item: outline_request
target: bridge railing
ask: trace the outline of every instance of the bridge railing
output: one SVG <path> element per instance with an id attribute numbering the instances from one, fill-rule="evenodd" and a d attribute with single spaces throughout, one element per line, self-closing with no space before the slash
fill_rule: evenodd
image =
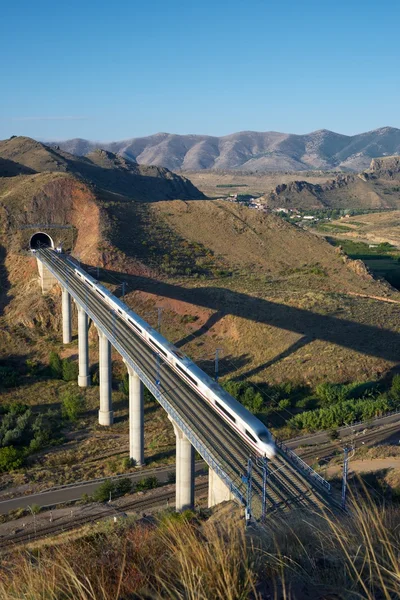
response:
<path id="1" fill-rule="evenodd" d="M 316 485 L 322 489 L 326 492 L 331 493 L 331 485 L 295 453 L 294 451 L 284 444 L 285 443 L 274 436 L 273 435 L 276 446 L 287 456 L 291 463 L 295 465 L 306 477 Z"/>

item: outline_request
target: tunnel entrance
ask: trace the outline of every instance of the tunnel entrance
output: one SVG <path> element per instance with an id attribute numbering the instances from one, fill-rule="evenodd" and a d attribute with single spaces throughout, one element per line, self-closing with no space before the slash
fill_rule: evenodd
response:
<path id="1" fill-rule="evenodd" d="M 52 239 L 48 234 L 42 232 L 38 232 L 34 234 L 33 234 L 30 240 L 30 249 L 32 250 L 36 250 L 40 248 L 47 247 L 55 248 L 54 247 L 54 243 Z"/>

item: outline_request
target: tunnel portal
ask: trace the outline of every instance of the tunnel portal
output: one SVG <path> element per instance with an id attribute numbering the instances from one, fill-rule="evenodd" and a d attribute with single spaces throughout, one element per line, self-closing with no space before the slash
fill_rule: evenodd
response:
<path id="1" fill-rule="evenodd" d="M 38 232 L 34 234 L 33 234 L 30 240 L 30 249 L 32 250 L 36 250 L 40 248 L 47 247 L 54 248 L 54 243 L 52 239 L 48 234 L 42 232 Z"/>

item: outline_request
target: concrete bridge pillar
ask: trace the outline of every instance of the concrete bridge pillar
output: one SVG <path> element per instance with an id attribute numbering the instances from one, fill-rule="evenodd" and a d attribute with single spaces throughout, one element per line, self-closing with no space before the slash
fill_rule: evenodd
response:
<path id="1" fill-rule="evenodd" d="M 176 510 L 180 511 L 192 508 L 194 507 L 194 493 L 195 455 L 193 446 L 187 437 L 171 419 L 176 437 Z"/>
<path id="2" fill-rule="evenodd" d="M 62 286 L 62 317 L 63 339 L 63 344 L 69 344 L 72 339 L 71 314 L 71 297 L 67 289 Z"/>
<path id="3" fill-rule="evenodd" d="M 210 508 L 213 506 L 225 501 L 232 500 L 234 497 L 232 493 L 227 486 L 219 476 L 211 469 L 209 469 L 209 477 L 208 500 L 208 507 Z"/>
<path id="4" fill-rule="evenodd" d="M 83 307 L 77 304 L 78 314 L 78 340 L 79 362 L 79 366 L 78 385 L 81 387 L 86 387 L 90 386 L 89 361 L 88 327 L 88 317 Z"/>
<path id="5" fill-rule="evenodd" d="M 42 289 L 42 293 L 45 294 L 51 290 L 51 289 L 58 281 L 57 279 L 43 263 L 37 258 L 38 271 L 40 276 L 41 285 Z"/>
<path id="6" fill-rule="evenodd" d="M 143 384 L 139 377 L 131 367 L 127 365 L 129 380 L 129 457 L 134 460 L 137 465 L 144 465 L 144 409 Z"/>
<path id="7" fill-rule="evenodd" d="M 100 391 L 100 399 L 99 424 L 105 426 L 111 426 L 113 423 L 112 396 L 112 380 L 111 357 L 111 345 L 107 337 L 99 330 L 99 369 Z"/>

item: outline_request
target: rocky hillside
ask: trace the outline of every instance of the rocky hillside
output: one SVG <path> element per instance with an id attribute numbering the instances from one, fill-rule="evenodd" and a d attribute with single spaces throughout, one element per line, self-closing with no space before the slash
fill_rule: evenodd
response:
<path id="1" fill-rule="evenodd" d="M 393 180 L 400 180 L 400 156 L 390 156 L 388 157 L 384 157 L 373 159 L 369 170 L 366 174 L 371 178 L 379 178 Z"/>
<path id="2" fill-rule="evenodd" d="M 92 152 L 86 157 L 80 157 L 72 155 L 58 148 L 51 147 L 26 137 L 14 137 L 0 142 L 0 177 L 16 170 L 25 173 L 62 172 L 70 174 L 102 190 L 123 195 L 131 199 L 139 201 L 154 201 L 170 199 L 189 199 L 204 198 L 203 194 L 196 189 L 190 181 L 163 168 L 139 165 L 131 160 L 125 159 L 108 152 L 100 150 Z"/>
<path id="3" fill-rule="evenodd" d="M 312 183 L 308 181 L 298 180 L 279 184 L 260 198 L 261 203 L 271 208 L 285 207 L 295 209 L 351 208 L 356 209 L 377 209 L 400 208 L 400 186 L 392 184 L 400 179 L 400 157 L 394 156 L 373 159 L 369 169 L 358 174 L 340 174 L 321 183 Z"/>
<path id="4" fill-rule="evenodd" d="M 274 132 L 242 132 L 220 137 L 201 135 L 180 135 L 160 133 L 151 136 L 107 143 L 100 143 L 82 139 L 74 139 L 56 143 L 61 148 L 75 155 L 85 155 L 93 149 L 102 148 L 119 154 L 141 164 L 163 166 L 173 170 L 181 170 L 194 171 L 206 169 L 256 171 L 306 171 L 315 169 L 325 170 L 361 171 L 368 168 L 372 158 L 400 153 L 400 129 L 385 127 L 353 136 L 342 135 L 326 130 L 321 130 L 303 135 L 298 135 Z"/>

